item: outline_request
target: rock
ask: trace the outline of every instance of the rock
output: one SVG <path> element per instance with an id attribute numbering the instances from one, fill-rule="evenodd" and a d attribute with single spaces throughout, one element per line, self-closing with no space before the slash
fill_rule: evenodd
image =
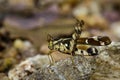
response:
<path id="1" fill-rule="evenodd" d="M 119 41 L 120 37 L 120 21 L 116 22 L 115 22 L 111 24 L 111 30 L 114 36 L 118 38 Z"/>
<path id="2" fill-rule="evenodd" d="M 29 58 L 26 60 L 22 62 L 12 70 L 10 70 L 8 74 L 9 78 L 9 79 L 14 80 L 18 80 L 23 79 L 23 77 L 27 76 L 35 72 L 37 72 L 37 68 L 39 67 L 43 68 L 41 67 L 45 67 L 44 66 L 49 64 L 49 60 L 48 56 L 37 55 L 37 56 L 30 58 Z"/>
<path id="3" fill-rule="evenodd" d="M 33 48 L 33 44 L 28 40 L 24 40 L 17 38 L 19 39 L 16 39 L 13 43 L 13 47 L 20 50 L 27 50 Z"/>
<path id="4" fill-rule="evenodd" d="M 95 71 L 94 70 L 94 74 L 91 76 L 90 80 L 119 80 L 120 78 L 120 74 L 119 76 L 120 72 L 120 53 L 119 55 L 120 51 L 120 43 L 119 42 L 117 43 L 113 43 L 107 47 L 102 48 L 101 46 L 100 49 L 100 54 L 97 56 L 96 61 L 96 67 L 97 67 Z"/>
<path id="5" fill-rule="evenodd" d="M 23 49 L 24 47 L 24 42 L 22 40 L 18 39 L 16 39 L 13 44 L 13 46 L 17 49 Z"/>
<path id="6" fill-rule="evenodd" d="M 19 38 L 15 40 L 14 39 L 13 46 L 17 51 L 18 54 L 17 55 L 21 56 L 21 60 L 23 58 L 24 59 L 28 57 L 29 57 L 33 56 L 37 54 L 37 50 L 35 48 L 33 44 L 30 40 L 23 40 Z"/>
<path id="7" fill-rule="evenodd" d="M 77 19 L 83 19 L 87 24 L 89 29 L 93 28 L 96 29 L 101 29 L 99 30 L 103 29 L 101 30 L 108 29 L 108 23 L 106 19 L 101 15 L 101 8 L 99 2 L 94 0 L 95 1 L 86 1 L 81 4 L 79 4 L 75 9 L 74 7 L 73 14 Z"/>
<path id="8" fill-rule="evenodd" d="M 49 49 L 47 44 L 45 44 L 41 46 L 40 51 L 41 53 L 45 54 L 49 54 L 50 49 Z"/>
<path id="9" fill-rule="evenodd" d="M 30 59 L 28 59 L 20 64 L 21 65 L 16 66 L 16 68 L 15 68 L 9 72 L 9 78 L 12 80 L 21 80 L 19 79 L 26 80 L 34 80 L 32 79 L 38 80 L 42 79 L 43 80 L 49 79 L 50 80 L 56 80 L 54 79 L 61 80 L 66 80 L 64 79 L 68 80 L 70 79 L 74 80 L 85 79 L 89 79 L 90 75 L 92 74 L 93 70 L 92 70 L 94 66 L 92 66 L 94 65 L 90 63 L 93 62 L 93 58 L 86 59 L 85 57 L 81 56 L 74 56 L 73 59 L 74 63 L 73 64 L 71 58 L 68 58 L 64 60 L 62 60 L 58 62 L 57 62 L 50 66 L 48 65 L 43 65 L 43 64 L 41 65 L 42 60 L 40 60 L 40 58 L 39 59 L 39 62 L 36 57 L 31 58 L 31 62 Z M 49 63 L 49 59 L 47 58 L 45 59 L 48 60 Z M 41 56 L 37 56 L 37 57 L 40 57 Z M 36 58 L 36 62 L 35 61 Z M 43 60 L 45 60 L 44 58 Z M 37 64 L 35 63 L 37 62 Z M 37 66 L 39 67 L 36 67 Z"/>

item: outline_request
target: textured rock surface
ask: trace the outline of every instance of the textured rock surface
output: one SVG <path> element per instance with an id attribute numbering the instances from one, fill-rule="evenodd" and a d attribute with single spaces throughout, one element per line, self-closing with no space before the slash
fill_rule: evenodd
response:
<path id="1" fill-rule="evenodd" d="M 40 79 L 45 80 L 76 80 L 89 79 L 91 74 L 92 74 L 92 69 L 93 65 L 90 64 L 90 61 L 86 61 L 85 58 L 84 58 L 80 56 L 77 56 L 73 58 L 75 62 L 75 64 L 72 64 L 72 62 L 70 58 L 63 61 L 63 60 L 54 64 L 53 66 L 46 67 L 42 69 L 39 69 L 38 72 L 34 73 L 31 75 L 24 78 L 24 80 L 34 80 L 32 79 L 38 80 L 42 80 Z"/>
<path id="2" fill-rule="evenodd" d="M 100 46 L 100 52 L 101 50 L 100 54 L 96 57 L 96 67 L 97 67 L 94 72 L 95 72 L 91 77 L 91 79 L 89 80 L 119 80 L 120 78 L 120 43 L 113 43 L 107 47 L 101 48 Z"/>
<path id="3" fill-rule="evenodd" d="M 42 67 L 40 68 L 44 67 L 44 66 L 49 64 L 49 61 L 48 56 L 37 55 L 37 56 L 30 58 L 29 58 L 26 60 L 22 62 L 12 70 L 9 71 L 8 75 L 11 80 L 19 80 L 23 79 L 23 77 L 27 76 L 33 73 L 37 72 L 37 68 Z"/>
<path id="4" fill-rule="evenodd" d="M 37 60 L 36 57 L 31 58 L 31 62 L 29 59 L 29 61 L 27 60 L 23 62 L 15 68 L 9 72 L 9 78 L 12 80 L 21 80 L 19 79 L 28 80 L 42 80 L 40 79 L 45 80 L 71 80 L 69 79 L 76 80 L 85 79 L 89 79 L 91 74 L 92 74 L 93 70 L 91 70 L 95 67 L 94 64 L 92 64 L 94 58 L 90 58 L 88 59 L 82 56 L 75 56 L 73 57 L 74 65 L 72 62 L 71 58 L 68 58 L 64 60 L 62 60 L 53 64 L 52 66 L 48 65 L 45 65 L 44 64 L 44 62 L 42 66 L 40 62 L 43 62 L 42 61 L 42 60 L 40 61 L 40 57 L 41 57 L 43 56 L 39 56 L 39 61 L 35 61 Z M 33 59 L 36 59 L 34 62 Z M 36 65 L 36 62 L 38 62 L 40 63 L 37 63 Z M 46 60 L 45 58 L 44 60 Z M 45 63 L 46 64 L 48 62 Z M 43 68 L 43 66 L 44 65 L 44 66 Z M 36 67 L 37 66 L 39 67 Z"/>

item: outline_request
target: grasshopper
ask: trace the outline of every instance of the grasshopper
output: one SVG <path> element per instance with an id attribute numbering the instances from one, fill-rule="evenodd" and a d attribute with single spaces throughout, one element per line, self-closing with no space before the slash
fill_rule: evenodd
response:
<path id="1" fill-rule="evenodd" d="M 83 29 L 84 23 L 84 21 L 82 20 L 80 21 L 76 19 L 77 22 L 76 23 L 74 27 L 74 33 L 70 36 L 72 37 L 64 37 L 64 38 L 62 37 L 58 39 L 54 39 L 51 35 L 48 35 L 47 40 L 48 38 L 48 47 L 51 51 L 49 54 L 51 54 L 52 51 L 56 51 L 63 52 L 61 53 L 72 55 L 72 56 L 79 55 L 86 55 L 91 56 L 98 55 L 98 50 L 94 47 L 90 47 L 92 46 L 105 46 L 110 44 L 111 42 L 110 38 L 106 36 L 99 36 L 89 37 L 85 37 L 81 38 L 81 34 Z M 83 47 L 78 47 L 80 48 L 76 47 L 79 45 L 92 45 L 89 47 L 86 47 L 84 50 Z"/>

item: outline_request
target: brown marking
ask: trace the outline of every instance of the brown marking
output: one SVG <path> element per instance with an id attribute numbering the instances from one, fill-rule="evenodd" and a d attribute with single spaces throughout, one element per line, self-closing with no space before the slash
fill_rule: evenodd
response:
<path id="1" fill-rule="evenodd" d="M 101 36 L 103 37 L 98 37 L 98 41 L 97 41 L 93 38 L 92 37 L 88 38 L 84 37 L 86 38 L 80 38 L 77 40 L 77 44 L 83 44 L 90 45 L 101 46 L 105 46 L 100 43 L 103 42 L 104 42 L 105 45 L 109 45 L 111 42 L 110 38 L 106 36 Z M 86 43 L 86 39 L 87 41 L 89 43 Z"/>
<path id="2" fill-rule="evenodd" d="M 98 37 L 98 41 L 99 39 L 100 41 L 105 43 L 105 45 L 109 45 L 111 42 L 110 38 L 106 36 L 101 36 L 103 37 Z"/>

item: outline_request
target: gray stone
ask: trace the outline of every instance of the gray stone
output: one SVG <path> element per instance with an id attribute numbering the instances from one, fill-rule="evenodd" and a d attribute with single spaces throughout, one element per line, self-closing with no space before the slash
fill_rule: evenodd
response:
<path id="1" fill-rule="evenodd" d="M 22 79 L 27 80 L 89 80 L 90 77 L 93 71 L 92 68 L 93 70 L 94 66 L 95 65 L 91 64 L 93 58 L 88 59 L 82 56 L 74 56 L 73 59 L 73 64 L 72 61 L 70 58 L 63 60 L 62 60 L 58 62 L 57 62 L 51 66 L 46 67 L 38 69 L 38 71 L 30 75 L 25 77 L 25 78 Z"/>
<path id="2" fill-rule="evenodd" d="M 97 68 L 95 70 L 93 75 L 92 75 L 90 80 L 119 80 L 120 78 L 120 43 L 118 42 L 114 43 L 114 41 L 112 44 L 103 48 L 104 47 L 99 47 L 100 51 L 99 55 L 97 56 L 95 60 L 96 60 L 96 66 Z"/>
<path id="3" fill-rule="evenodd" d="M 38 56 L 36 57 L 34 57 L 23 62 L 15 68 L 9 72 L 9 78 L 12 80 L 21 80 L 19 79 L 26 80 L 42 80 L 40 79 L 45 80 L 71 80 L 69 79 L 74 80 L 88 80 L 90 77 L 92 73 L 94 68 L 95 68 L 94 62 L 94 58 L 92 57 L 86 58 L 83 56 L 74 56 L 72 59 L 73 59 L 73 63 L 71 59 L 71 58 L 66 58 L 68 59 L 62 60 L 57 62 L 52 65 L 50 65 L 46 62 L 42 65 L 42 60 L 39 58 L 38 57 L 42 57 L 43 56 Z M 48 60 L 46 57 L 44 60 Z M 45 65 L 46 63 L 48 64 L 48 65 Z M 37 58 L 38 58 L 38 62 L 37 59 Z"/>

